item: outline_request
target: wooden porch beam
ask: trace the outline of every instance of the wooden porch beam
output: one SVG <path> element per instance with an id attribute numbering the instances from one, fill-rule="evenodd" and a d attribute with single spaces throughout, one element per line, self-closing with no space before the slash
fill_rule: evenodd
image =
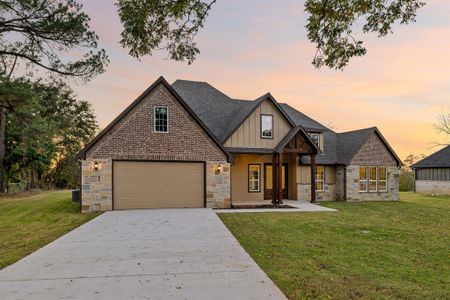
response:
<path id="1" fill-rule="evenodd" d="M 277 179 L 278 179 L 277 191 L 278 195 L 278 199 L 277 204 L 282 204 L 283 202 L 282 182 L 282 173 L 283 157 L 283 153 L 279 153 L 278 156 L 278 175 Z"/>
<path id="2" fill-rule="evenodd" d="M 316 163 L 316 159 L 315 155 L 311 155 L 311 203 L 315 203 L 316 201 Z"/>
<path id="3" fill-rule="evenodd" d="M 272 163 L 272 203 L 275 204 L 277 203 L 277 189 L 276 191 L 277 182 L 276 177 L 277 179 L 277 174 L 276 170 L 277 164 L 277 154 L 273 154 Z"/>

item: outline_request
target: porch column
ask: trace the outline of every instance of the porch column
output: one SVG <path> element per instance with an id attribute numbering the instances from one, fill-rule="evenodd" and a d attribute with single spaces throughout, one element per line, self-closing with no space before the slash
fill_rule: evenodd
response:
<path id="1" fill-rule="evenodd" d="M 316 201 L 316 169 L 316 164 L 315 155 L 311 155 L 311 203 L 315 203 Z"/>
<path id="2" fill-rule="evenodd" d="M 283 204 L 283 200 L 282 183 L 282 177 L 283 179 L 282 173 L 283 155 L 283 153 L 279 153 L 278 156 L 278 178 L 277 176 L 278 182 L 277 188 L 278 198 L 278 204 Z"/>
<path id="3" fill-rule="evenodd" d="M 277 174 L 276 170 L 277 164 L 277 156 L 274 152 L 272 162 L 272 202 L 273 204 L 277 203 L 277 188 L 276 190 L 277 182 Z"/>

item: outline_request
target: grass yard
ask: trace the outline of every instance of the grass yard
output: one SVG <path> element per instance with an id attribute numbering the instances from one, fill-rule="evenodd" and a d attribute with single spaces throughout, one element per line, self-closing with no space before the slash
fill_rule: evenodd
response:
<path id="1" fill-rule="evenodd" d="M 42 193 L 30 196 L 11 198 L 0 198 L 0 269 L 1 269 L 15 262 L 91 219 L 99 214 L 79 214 L 79 204 L 71 202 L 71 195 L 69 191 L 55 191 Z"/>
<path id="2" fill-rule="evenodd" d="M 435 197 L 418 195 L 411 193 L 401 193 L 401 202 L 365 202 L 359 203 L 327 202 L 324 206 L 339 209 L 339 212 L 301 213 L 283 213 L 223 214 L 219 216 L 245 249 L 285 294 L 289 299 L 450 299 L 450 197 Z"/>

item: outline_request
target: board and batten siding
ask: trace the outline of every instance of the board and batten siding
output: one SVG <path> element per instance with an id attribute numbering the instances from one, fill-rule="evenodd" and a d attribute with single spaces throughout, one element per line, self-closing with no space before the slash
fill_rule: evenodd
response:
<path id="1" fill-rule="evenodd" d="M 416 180 L 425 180 L 446 181 L 450 181 L 450 168 L 420 168 L 415 170 Z"/>
<path id="2" fill-rule="evenodd" d="M 264 182 L 265 178 L 264 169 L 264 164 L 267 163 L 272 164 L 272 155 L 244 154 L 237 154 L 234 163 L 231 167 L 232 198 L 232 202 L 243 202 L 247 201 L 251 202 L 264 201 Z M 288 186 L 289 198 L 295 200 L 297 199 L 296 175 L 295 168 L 296 170 L 296 158 L 294 154 L 289 155 L 284 155 L 283 162 L 288 164 Z M 248 192 L 248 168 L 249 164 L 256 164 L 260 165 L 260 192 Z"/>
<path id="3" fill-rule="evenodd" d="M 292 127 L 282 114 L 279 111 L 269 100 L 265 100 L 254 111 L 240 126 L 228 139 L 225 143 L 225 147 L 266 148 L 272 149 L 276 147 Z M 261 138 L 261 114 L 273 115 L 273 139 L 267 139 Z"/>

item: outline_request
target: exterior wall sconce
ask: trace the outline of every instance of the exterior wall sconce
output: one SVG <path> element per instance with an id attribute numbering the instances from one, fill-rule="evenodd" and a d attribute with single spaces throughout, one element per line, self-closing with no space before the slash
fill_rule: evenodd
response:
<path id="1" fill-rule="evenodd" d="M 217 167 L 216 174 L 220 174 L 222 172 L 223 168 L 221 164 L 220 163 Z"/>
<path id="2" fill-rule="evenodd" d="M 94 163 L 94 170 L 97 171 L 98 171 L 99 167 L 98 163 L 96 160 Z"/>

